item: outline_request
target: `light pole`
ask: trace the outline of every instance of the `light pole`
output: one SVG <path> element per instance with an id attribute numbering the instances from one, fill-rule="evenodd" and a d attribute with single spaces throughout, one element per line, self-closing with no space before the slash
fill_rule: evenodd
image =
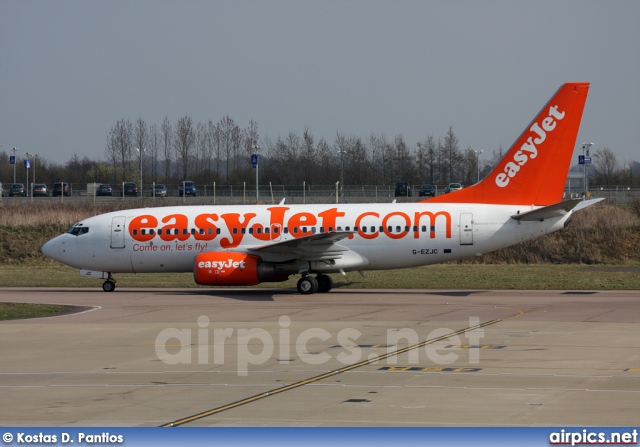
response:
<path id="1" fill-rule="evenodd" d="M 141 199 L 143 196 L 143 154 L 145 150 L 144 148 L 140 149 L 141 148 L 137 148 L 135 149 L 139 152 L 140 164 L 140 186 L 139 190 Z"/>
<path id="2" fill-rule="evenodd" d="M 260 150 L 260 146 L 258 144 L 254 144 L 253 146 L 252 144 L 252 149 L 254 149 L 256 153 L 254 154 L 256 155 L 255 159 L 256 181 L 256 202 L 260 201 L 259 200 L 259 162 L 258 151 Z"/>
<path id="3" fill-rule="evenodd" d="M 29 189 L 28 178 L 29 178 L 28 174 L 28 170 L 30 165 L 29 157 L 32 156 L 33 156 L 33 154 L 25 153 L 26 157 L 25 163 L 26 173 L 26 185 L 25 185 L 27 192 L 27 197 L 29 196 L 29 192 L 28 194 Z"/>
<path id="4" fill-rule="evenodd" d="M 13 170 L 14 172 L 13 179 L 13 183 L 16 183 L 16 165 L 17 161 L 15 157 L 16 157 L 16 151 L 19 149 L 15 147 L 13 147 L 12 152 L 13 150 L 14 162 L 14 166 Z"/>
<path id="5" fill-rule="evenodd" d="M 344 156 L 347 152 L 346 150 L 342 149 L 338 150 L 338 152 L 341 156 L 341 160 L 340 179 L 340 184 L 339 193 L 340 197 L 344 198 Z"/>
<path id="6" fill-rule="evenodd" d="M 33 184 L 35 188 L 36 174 L 36 166 L 37 154 L 31 154 L 32 157 L 34 157 L 33 164 Z M 32 195 L 33 197 L 33 192 Z"/>
<path id="7" fill-rule="evenodd" d="M 583 142 L 581 146 L 583 153 L 583 159 L 584 163 L 583 170 L 583 176 L 584 196 L 584 200 L 588 199 L 587 198 L 588 187 L 587 168 L 586 158 L 589 157 L 589 148 L 595 144 L 591 142 L 589 143 Z"/>
<path id="8" fill-rule="evenodd" d="M 479 158 L 480 154 L 484 153 L 483 152 L 483 150 L 478 151 L 474 150 L 477 156 L 477 180 L 478 184 L 480 180 L 479 175 L 480 175 Z"/>

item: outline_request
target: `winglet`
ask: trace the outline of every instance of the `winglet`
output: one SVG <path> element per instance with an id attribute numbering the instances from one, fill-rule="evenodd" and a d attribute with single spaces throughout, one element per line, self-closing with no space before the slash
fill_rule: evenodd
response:
<path id="1" fill-rule="evenodd" d="M 462 190 L 428 199 L 423 202 L 456 203 L 520 204 L 543 206 L 555 204 L 561 201 L 589 88 L 589 83 L 567 83 L 562 86 L 528 126 L 488 176 L 480 182 Z"/>

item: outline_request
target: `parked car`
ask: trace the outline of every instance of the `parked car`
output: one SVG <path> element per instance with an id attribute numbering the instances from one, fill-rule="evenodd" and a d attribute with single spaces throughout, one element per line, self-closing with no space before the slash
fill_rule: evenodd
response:
<path id="1" fill-rule="evenodd" d="M 445 193 L 449 193 L 455 191 L 457 191 L 463 189 L 462 185 L 459 183 L 450 183 L 445 189 Z"/>
<path id="2" fill-rule="evenodd" d="M 48 197 L 49 193 L 47 185 L 42 183 L 39 183 L 34 185 L 33 190 L 33 197 L 39 196 L 44 197 Z"/>
<path id="3" fill-rule="evenodd" d="M 167 195 L 167 189 L 165 185 L 163 184 L 156 184 L 154 190 L 154 195 L 157 197 L 166 197 Z"/>
<path id="4" fill-rule="evenodd" d="M 52 196 L 60 196 L 64 194 L 64 196 L 70 196 L 71 194 L 69 184 L 65 182 L 55 182 L 53 188 Z"/>
<path id="5" fill-rule="evenodd" d="M 419 193 L 419 197 L 427 196 L 434 197 L 436 196 L 436 188 L 434 185 L 428 184 L 422 184 L 420 188 Z"/>
<path id="6" fill-rule="evenodd" d="M 112 188 L 110 184 L 100 184 L 96 191 L 96 196 L 112 196 L 113 192 Z"/>
<path id="7" fill-rule="evenodd" d="M 17 183 L 13 183 L 15 184 L 11 184 L 9 191 L 9 197 L 13 197 L 18 196 L 26 197 L 27 195 L 27 190 L 24 185 L 25 184 Z"/>
<path id="8" fill-rule="evenodd" d="M 184 181 L 180 183 L 179 188 L 179 195 L 180 197 L 185 196 L 192 195 L 190 196 L 196 197 L 196 187 L 193 181 Z"/>
<path id="9" fill-rule="evenodd" d="M 1 192 L 1 196 L 3 197 L 7 197 L 8 193 L 8 191 L 5 187 L 3 183 L 2 185 Z"/>
<path id="10" fill-rule="evenodd" d="M 130 182 L 126 182 L 128 183 L 124 183 L 124 195 L 127 196 L 137 196 L 138 194 L 138 189 L 136 183 Z"/>
<path id="11" fill-rule="evenodd" d="M 412 197 L 411 186 L 408 182 L 397 182 L 395 188 L 395 197 L 405 196 L 408 197 Z"/>

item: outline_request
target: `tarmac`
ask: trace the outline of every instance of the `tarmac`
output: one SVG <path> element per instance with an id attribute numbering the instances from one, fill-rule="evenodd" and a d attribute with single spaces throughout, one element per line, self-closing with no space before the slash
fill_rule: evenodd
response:
<path id="1" fill-rule="evenodd" d="M 640 421 L 640 291 L 372 290 L 334 290 L 327 294 L 302 295 L 287 289 L 121 289 L 105 294 L 98 285 L 95 289 L 37 288 L 1 288 L 0 301 L 65 304 L 75 306 L 74 313 L 44 318 L 0 322 L 0 426 L 593 426 L 636 426 Z"/>

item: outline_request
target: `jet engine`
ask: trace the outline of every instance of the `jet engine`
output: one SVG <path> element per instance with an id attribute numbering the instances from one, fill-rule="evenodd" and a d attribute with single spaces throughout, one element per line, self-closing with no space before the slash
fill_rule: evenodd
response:
<path id="1" fill-rule="evenodd" d="M 268 262 L 264 261 L 258 256 L 235 252 L 206 252 L 196 256 L 194 264 L 194 278 L 196 283 L 202 285 L 241 286 L 255 285 L 264 282 L 279 282 L 287 280 L 290 274 L 298 273 L 298 266 L 296 261 L 280 263 Z"/>

